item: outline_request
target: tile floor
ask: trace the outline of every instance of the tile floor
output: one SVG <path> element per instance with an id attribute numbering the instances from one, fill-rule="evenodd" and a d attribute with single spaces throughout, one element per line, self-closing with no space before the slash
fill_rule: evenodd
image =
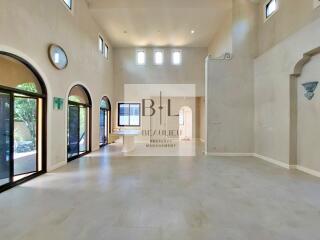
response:
<path id="1" fill-rule="evenodd" d="M 62 168 L 0 194 L 0 240 L 76 240 L 80 239 L 99 240 L 253 240 L 320 240 L 320 179 L 295 171 L 289 171 L 254 158 L 228 158 L 204 156 L 198 153 L 196 157 L 124 157 L 118 153 L 119 146 L 110 146 L 75 161 Z"/>

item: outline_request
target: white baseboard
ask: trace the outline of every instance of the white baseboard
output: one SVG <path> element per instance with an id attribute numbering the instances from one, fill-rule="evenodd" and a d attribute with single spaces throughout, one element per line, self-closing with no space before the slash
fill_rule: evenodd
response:
<path id="1" fill-rule="evenodd" d="M 60 162 L 52 166 L 48 166 L 47 171 L 50 172 L 55 170 L 68 164 L 66 163 L 68 162 L 62 161 L 64 162 Z"/>
<path id="2" fill-rule="evenodd" d="M 308 174 L 311 175 L 318 177 L 320 177 L 320 172 L 315 170 L 310 169 L 299 165 L 298 165 L 294 167 L 296 168 L 294 169 L 296 169 L 303 172 Z"/>
<path id="3" fill-rule="evenodd" d="M 287 169 L 292 169 L 292 166 L 281 161 L 276 160 L 268 157 L 264 156 L 254 153 L 253 156 L 257 158 L 261 159 L 268 162 L 279 166 Z"/>
<path id="4" fill-rule="evenodd" d="M 217 153 L 207 152 L 206 155 L 213 156 L 228 157 L 251 157 L 254 155 L 251 153 Z"/>

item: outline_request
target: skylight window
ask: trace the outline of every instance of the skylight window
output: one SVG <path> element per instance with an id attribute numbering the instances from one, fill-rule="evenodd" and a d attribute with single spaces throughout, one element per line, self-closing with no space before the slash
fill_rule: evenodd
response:
<path id="1" fill-rule="evenodd" d="M 144 50 L 137 50 L 136 55 L 136 61 L 137 65 L 145 65 L 146 63 L 146 55 Z"/>
<path id="2" fill-rule="evenodd" d="M 63 0 L 67 7 L 71 10 L 72 8 L 72 0 Z"/>
<path id="3" fill-rule="evenodd" d="M 172 52 L 172 64 L 175 65 L 181 65 L 182 61 L 182 55 L 181 51 L 176 50 Z"/>
<path id="4" fill-rule="evenodd" d="M 278 9 L 278 1 L 276 0 L 270 0 L 266 3 L 265 8 L 265 19 L 267 19 L 273 15 L 274 14 L 275 14 Z"/>
<path id="5" fill-rule="evenodd" d="M 154 64 L 157 65 L 162 65 L 164 62 L 164 54 L 162 50 L 155 50 L 154 53 Z"/>

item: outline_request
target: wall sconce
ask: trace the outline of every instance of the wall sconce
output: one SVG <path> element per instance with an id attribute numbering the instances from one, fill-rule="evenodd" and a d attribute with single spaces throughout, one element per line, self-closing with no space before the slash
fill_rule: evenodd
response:
<path id="1" fill-rule="evenodd" d="M 319 82 L 317 81 L 313 81 L 315 82 L 308 82 L 301 85 L 305 88 L 305 92 L 304 96 L 309 100 L 311 100 L 314 96 L 315 95 L 314 92 L 315 91 L 317 87 Z"/>

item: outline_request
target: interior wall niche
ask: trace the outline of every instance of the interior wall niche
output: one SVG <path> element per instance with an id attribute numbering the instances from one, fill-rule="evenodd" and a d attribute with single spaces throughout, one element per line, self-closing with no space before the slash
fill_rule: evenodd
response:
<path id="1" fill-rule="evenodd" d="M 313 74 L 311 69 L 307 69 L 311 66 L 310 62 L 317 64 L 316 58 L 320 57 L 320 46 L 304 54 L 302 59 L 299 60 L 295 66 L 294 73 L 290 75 L 290 161 L 289 163 L 291 167 L 299 166 L 316 171 L 320 171 L 320 161 L 317 163 L 312 159 L 317 149 L 310 146 L 310 141 L 316 136 L 316 131 L 319 127 L 314 123 L 318 117 L 320 122 L 320 103 L 316 109 L 316 102 L 320 101 L 319 91 L 318 93 L 316 89 L 316 94 L 314 98 L 310 100 L 303 95 L 305 90 L 302 85 L 304 82 L 320 81 L 320 72 Z M 312 142 L 316 143 L 320 141 L 320 140 L 319 135 L 317 142 L 314 138 Z M 305 160 L 306 156 L 308 156 L 308 161 Z M 316 70 L 320 69 L 320 63 L 319 66 Z M 310 123 L 313 123 L 311 126 Z"/>

